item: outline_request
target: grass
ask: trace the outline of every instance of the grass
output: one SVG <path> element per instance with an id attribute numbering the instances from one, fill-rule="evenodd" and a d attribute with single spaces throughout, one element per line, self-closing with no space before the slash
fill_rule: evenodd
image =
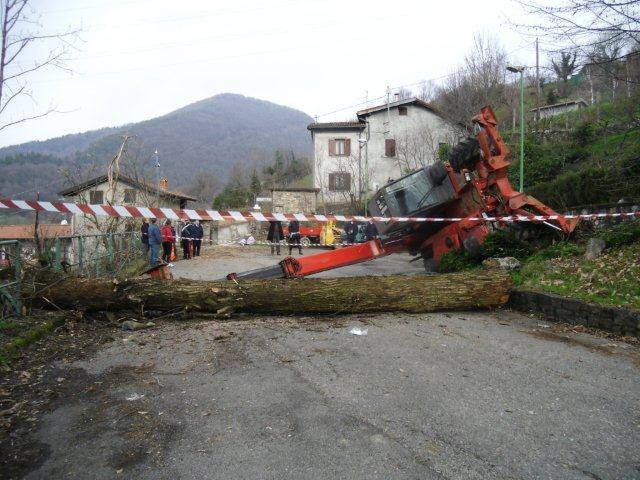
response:
<path id="1" fill-rule="evenodd" d="M 0 346 L 0 364 L 7 364 L 13 358 L 17 356 L 20 350 L 41 339 L 59 326 L 65 323 L 66 319 L 64 315 L 59 315 L 36 324 L 29 317 L 25 317 L 19 321 L 9 319 L 0 321 L 0 336 L 3 340 Z M 39 321 L 36 318 L 35 322 Z"/>
<path id="2" fill-rule="evenodd" d="M 636 243 L 619 248 L 608 250 L 595 260 L 586 260 L 577 249 L 573 255 L 569 254 L 558 258 L 545 258 L 544 255 L 535 254 L 524 263 L 520 271 L 513 272 L 512 277 L 516 285 L 523 288 L 553 293 L 592 302 L 606 306 L 621 306 L 629 308 L 640 309 L 640 243 Z"/>

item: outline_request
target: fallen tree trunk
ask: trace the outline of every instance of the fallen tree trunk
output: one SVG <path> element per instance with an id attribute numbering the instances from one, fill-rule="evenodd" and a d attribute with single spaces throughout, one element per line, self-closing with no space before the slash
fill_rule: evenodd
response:
<path id="1" fill-rule="evenodd" d="M 59 308 L 90 311 L 109 310 L 140 310 L 173 311 L 180 309 L 215 313 L 234 312 L 293 314 L 324 314 L 390 311 L 421 312 L 492 307 L 506 303 L 512 285 L 509 275 L 502 270 L 494 269 L 438 275 L 402 275 L 348 278 L 277 280 L 255 280 L 236 283 L 228 281 L 198 281 L 184 280 L 160 281 L 152 279 L 112 280 L 67 278 L 41 291 L 36 298 L 44 307 L 54 305 Z"/>

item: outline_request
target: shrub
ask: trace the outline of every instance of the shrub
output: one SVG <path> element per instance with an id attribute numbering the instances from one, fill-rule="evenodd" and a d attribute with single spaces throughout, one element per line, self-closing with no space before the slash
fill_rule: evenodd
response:
<path id="1" fill-rule="evenodd" d="M 567 258 L 583 254 L 583 248 L 573 243 L 561 241 L 544 248 L 535 253 L 532 257 L 539 260 L 546 260 L 554 258 Z"/>
<path id="2" fill-rule="evenodd" d="M 480 263 L 481 259 L 480 257 L 472 255 L 464 249 L 457 249 L 443 254 L 441 258 L 438 270 L 443 273 L 456 272 L 471 268 L 476 266 Z"/>
<path id="3" fill-rule="evenodd" d="M 634 220 L 629 222 L 622 222 L 599 233 L 598 236 L 603 239 L 608 247 L 618 247 L 630 244 L 636 241 L 640 240 L 640 220 Z"/>
<path id="4" fill-rule="evenodd" d="M 513 232 L 495 231 L 488 235 L 483 243 L 480 256 L 484 259 L 494 257 L 504 257 L 509 256 L 517 258 L 521 260 L 526 258 L 532 254 L 532 249 L 529 245 L 518 239 Z"/>

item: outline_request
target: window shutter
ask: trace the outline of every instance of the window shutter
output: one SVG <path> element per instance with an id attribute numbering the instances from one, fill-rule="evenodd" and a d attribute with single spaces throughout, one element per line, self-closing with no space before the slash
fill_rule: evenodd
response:
<path id="1" fill-rule="evenodd" d="M 333 191 L 335 190 L 335 186 L 336 174 L 334 173 L 329 173 L 329 178 L 328 176 L 329 182 L 329 190 Z"/>
<path id="2" fill-rule="evenodd" d="M 351 174 L 348 172 L 343 172 L 342 175 L 342 181 L 341 190 L 346 191 L 350 191 L 351 189 Z"/>
<path id="3" fill-rule="evenodd" d="M 385 139 L 385 156 L 390 157 L 395 157 L 396 155 L 396 143 L 395 139 Z"/>
<path id="4" fill-rule="evenodd" d="M 351 146 L 350 138 L 349 140 L 348 138 L 344 140 L 345 144 L 344 150 L 344 154 L 345 156 L 349 156 L 351 154 L 350 149 L 350 144 Z"/>
<path id="5" fill-rule="evenodd" d="M 329 142 L 329 155 L 331 156 L 335 156 L 336 154 L 336 150 L 335 139 L 330 139 Z"/>

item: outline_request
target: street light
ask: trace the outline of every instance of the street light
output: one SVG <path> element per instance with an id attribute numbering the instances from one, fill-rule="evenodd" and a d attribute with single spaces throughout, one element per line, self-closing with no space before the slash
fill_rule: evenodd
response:
<path id="1" fill-rule="evenodd" d="M 520 93 L 521 91 L 520 100 L 520 155 L 519 178 L 519 191 L 523 193 L 524 169 L 524 90 L 523 73 L 526 67 L 522 66 L 507 66 L 506 68 L 509 72 L 516 73 L 520 73 Z"/>

